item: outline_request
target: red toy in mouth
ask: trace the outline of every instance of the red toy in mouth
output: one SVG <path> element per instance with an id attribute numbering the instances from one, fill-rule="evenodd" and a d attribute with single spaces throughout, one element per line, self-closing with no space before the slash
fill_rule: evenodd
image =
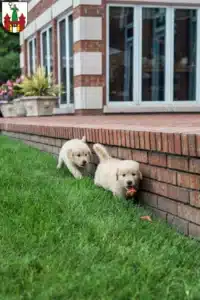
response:
<path id="1" fill-rule="evenodd" d="M 127 198 L 131 198 L 134 197 L 135 193 L 136 195 L 137 190 L 132 186 L 131 186 L 127 188 L 126 195 Z"/>

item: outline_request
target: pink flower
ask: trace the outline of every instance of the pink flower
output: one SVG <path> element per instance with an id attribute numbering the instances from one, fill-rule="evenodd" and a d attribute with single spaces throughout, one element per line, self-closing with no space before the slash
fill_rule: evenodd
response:
<path id="1" fill-rule="evenodd" d="M 12 86 L 13 84 L 11 80 L 8 80 L 6 84 L 9 86 Z"/>
<path id="2" fill-rule="evenodd" d="M 21 78 L 17 78 L 16 81 L 17 84 L 21 83 Z"/>
<path id="3" fill-rule="evenodd" d="M 13 96 L 13 91 L 11 89 L 8 93 L 8 96 Z"/>

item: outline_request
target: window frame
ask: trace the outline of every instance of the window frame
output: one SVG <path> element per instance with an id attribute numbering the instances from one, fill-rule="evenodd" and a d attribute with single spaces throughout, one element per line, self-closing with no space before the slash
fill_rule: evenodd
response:
<path id="1" fill-rule="evenodd" d="M 36 69 L 36 61 L 37 43 L 36 36 L 34 36 L 30 38 L 27 41 L 27 50 L 28 62 L 27 66 L 28 76 L 30 76 L 35 73 Z M 30 49 L 29 45 L 32 44 L 31 46 L 32 48 L 32 59 L 30 56 Z M 32 68 L 33 72 L 31 75 L 31 70 L 30 61 L 32 61 Z M 36 44 L 36 48 L 35 46 Z"/>
<path id="2" fill-rule="evenodd" d="M 57 42 L 58 60 L 58 83 L 61 84 L 61 76 L 60 74 L 61 70 L 61 66 L 60 47 L 60 31 L 59 24 L 64 20 L 65 20 L 66 40 L 65 39 L 66 53 L 66 101 L 65 103 L 61 103 L 61 97 L 59 97 L 59 107 L 62 108 L 67 108 L 69 109 L 69 113 L 73 112 L 74 108 L 74 100 L 72 104 L 71 102 L 70 95 L 70 74 L 69 55 L 69 17 L 72 16 L 73 12 L 71 11 L 67 13 L 66 13 L 63 15 L 58 19 L 57 20 L 57 38 L 58 44 Z"/>
<path id="3" fill-rule="evenodd" d="M 128 112 L 139 112 L 148 112 L 183 111 L 185 112 L 190 111 L 197 111 L 198 107 L 200 111 L 200 72 L 197 70 L 200 70 L 200 8 L 191 5 L 190 7 L 186 6 L 176 5 L 171 6 L 167 5 L 161 5 L 131 4 L 113 3 L 107 5 L 106 12 L 106 104 L 104 107 L 104 112 L 117 112 L 121 111 Z M 134 21 L 133 25 L 134 31 L 134 41 L 133 45 L 134 49 L 133 54 L 133 100 L 129 102 L 121 101 L 118 102 L 110 101 L 109 96 L 109 42 L 109 38 L 110 34 L 109 29 L 110 12 L 109 14 L 110 7 L 129 7 L 134 9 Z M 165 44 L 165 82 L 164 101 L 142 101 L 142 8 L 166 8 Z M 190 101 L 189 99 L 186 101 L 174 101 L 173 97 L 174 63 L 174 35 L 170 33 L 174 31 L 174 15 L 175 9 L 195 9 L 197 13 L 197 30 L 196 53 L 196 100 Z"/>

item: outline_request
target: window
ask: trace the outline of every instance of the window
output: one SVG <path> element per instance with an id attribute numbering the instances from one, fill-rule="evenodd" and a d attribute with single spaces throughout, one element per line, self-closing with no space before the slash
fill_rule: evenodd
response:
<path id="1" fill-rule="evenodd" d="M 28 41 L 28 74 L 29 76 L 33 74 L 36 70 L 36 38 L 34 38 Z"/>
<path id="2" fill-rule="evenodd" d="M 166 21 L 166 8 L 143 8 L 142 11 L 142 75 L 142 101 L 164 101 L 165 91 L 165 43 Z"/>
<path id="3" fill-rule="evenodd" d="M 121 103 L 128 107 L 138 105 L 136 106 L 148 107 L 152 104 L 162 107 L 170 105 L 174 107 L 177 103 L 194 102 L 200 102 L 200 92 L 198 89 L 200 77 L 195 71 L 200 63 L 198 47 L 200 48 L 199 33 L 197 29 L 197 23 L 200 24 L 200 16 L 195 8 L 164 7 L 132 5 L 127 6 L 110 4 L 108 7 L 107 31 L 107 103 L 112 106 L 116 106 Z"/>
<path id="4" fill-rule="evenodd" d="M 59 21 L 58 22 L 58 50 L 59 56 L 58 54 L 59 76 L 59 83 L 62 84 L 64 91 L 61 95 L 60 98 L 60 105 L 67 105 L 72 104 L 74 103 L 73 80 L 74 75 L 73 68 L 73 19 L 71 14 L 64 18 Z"/>
<path id="5" fill-rule="evenodd" d="M 174 101 L 187 101 L 188 99 L 194 101 L 196 97 L 196 60 L 196 55 L 197 27 L 197 15 L 196 10 L 182 9 L 176 9 L 174 15 Z"/>
<path id="6" fill-rule="evenodd" d="M 46 75 L 49 75 L 53 70 L 53 65 L 52 48 L 52 27 L 47 28 L 49 29 L 44 30 L 41 34 L 41 47 L 42 51 L 41 52 L 42 62 L 42 66 L 44 67 Z"/>
<path id="7" fill-rule="evenodd" d="M 109 92 L 110 90 L 109 97 L 110 101 L 132 101 L 133 99 L 133 40 L 134 40 L 133 33 L 133 21 L 134 23 L 133 14 L 133 8 L 111 7 L 110 10 L 110 22 L 109 29 L 110 33 L 109 38 L 109 60 L 110 64 L 109 69 Z"/>

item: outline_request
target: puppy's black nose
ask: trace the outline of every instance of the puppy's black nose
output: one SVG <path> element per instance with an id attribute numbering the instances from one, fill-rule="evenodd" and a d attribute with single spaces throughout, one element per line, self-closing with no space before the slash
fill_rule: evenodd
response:
<path id="1" fill-rule="evenodd" d="M 130 186 L 132 185 L 132 181 L 127 181 L 127 185 Z"/>
<path id="2" fill-rule="evenodd" d="M 82 163 L 82 165 L 86 165 L 87 161 L 85 159 Z"/>

